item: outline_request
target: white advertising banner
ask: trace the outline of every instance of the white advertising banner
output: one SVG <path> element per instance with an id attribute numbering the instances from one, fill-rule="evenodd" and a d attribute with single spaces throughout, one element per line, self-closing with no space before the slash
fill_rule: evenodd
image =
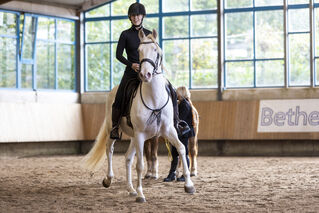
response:
<path id="1" fill-rule="evenodd" d="M 259 109 L 258 128 L 257 132 L 319 132 L 319 99 L 302 99 L 298 100 L 261 100 L 260 103 Z"/>

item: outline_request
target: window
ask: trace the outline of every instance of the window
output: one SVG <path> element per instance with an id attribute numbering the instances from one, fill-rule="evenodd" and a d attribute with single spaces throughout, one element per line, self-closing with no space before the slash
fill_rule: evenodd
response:
<path id="1" fill-rule="evenodd" d="M 227 88 L 248 87 L 272 87 L 284 85 L 284 37 L 283 30 L 284 22 L 282 1 L 252 1 L 226 1 L 225 16 L 225 83 Z"/>
<path id="2" fill-rule="evenodd" d="M 3 47 L 0 51 L 1 62 L 0 77 L 0 87 L 7 88 L 30 89 L 36 90 L 47 89 L 52 89 L 75 90 L 75 22 L 71 20 L 66 19 L 49 17 L 26 13 L 22 15 L 14 12 L 0 11 L 0 46 Z"/>
<path id="3" fill-rule="evenodd" d="M 315 86 L 319 85 L 319 0 L 313 0 L 313 10 L 310 10 L 309 0 L 289 0 L 285 1 L 269 0 L 219 0 L 224 14 L 218 14 L 217 7 L 218 0 L 182 0 L 178 1 L 162 0 L 138 0 L 146 6 L 147 16 L 144 21 L 144 27 L 158 30 L 159 43 L 163 50 L 164 58 L 164 64 L 167 69 L 166 77 L 170 80 L 175 87 L 185 85 L 192 89 L 217 88 L 218 76 L 218 59 L 222 57 L 223 73 L 223 88 L 249 88 Z M 131 26 L 127 16 L 127 10 L 130 4 L 136 1 L 126 0 L 117 0 L 85 13 L 86 37 L 85 43 L 86 57 L 86 91 L 102 91 L 109 90 L 119 83 L 125 67 L 115 59 L 115 51 L 120 33 Z M 224 20 L 219 30 L 223 33 L 223 38 L 218 38 L 218 28 L 217 21 L 219 16 Z M 219 58 L 218 45 L 219 41 L 222 41 L 223 55 Z M 313 26 L 311 26 L 310 17 L 313 17 Z M 288 3 L 286 8 L 284 2 Z M 103 33 L 98 33 L 103 29 Z"/>

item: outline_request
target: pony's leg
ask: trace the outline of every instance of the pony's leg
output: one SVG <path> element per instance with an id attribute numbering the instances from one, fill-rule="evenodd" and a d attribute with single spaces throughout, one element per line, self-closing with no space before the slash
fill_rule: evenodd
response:
<path id="1" fill-rule="evenodd" d="M 132 176 L 131 169 L 134 158 L 136 151 L 134 144 L 131 139 L 131 141 L 129 147 L 125 155 L 126 161 L 126 171 L 127 189 L 128 191 L 130 196 L 136 196 L 137 194 L 137 193 L 133 186 L 132 181 Z"/>
<path id="2" fill-rule="evenodd" d="M 111 184 L 112 179 L 114 176 L 112 165 L 112 159 L 114 148 L 114 146 L 115 140 L 111 139 L 106 139 L 108 140 L 106 145 L 106 152 L 108 164 L 107 175 L 107 177 L 103 179 L 102 183 L 104 187 L 108 188 Z"/>
<path id="3" fill-rule="evenodd" d="M 197 176 L 197 152 L 198 154 L 197 145 L 197 140 L 196 142 L 195 137 L 191 137 L 190 139 L 189 137 L 189 150 L 190 160 L 190 164 L 191 176 Z"/>
<path id="4" fill-rule="evenodd" d="M 135 131 L 135 135 L 133 139 L 135 145 L 137 158 L 136 166 L 137 176 L 137 190 L 138 196 L 137 194 L 136 202 L 147 202 L 143 193 L 142 182 L 142 175 L 144 167 L 143 154 L 143 150 L 145 139 L 145 137 L 143 133 L 136 133 Z"/>
<path id="5" fill-rule="evenodd" d="M 143 177 L 146 179 L 150 178 L 152 175 L 152 149 L 151 151 L 152 147 L 152 139 L 148 139 L 150 140 L 146 140 L 144 146 L 144 150 L 146 158 L 147 166 L 147 171 L 145 176 Z"/>
<path id="6" fill-rule="evenodd" d="M 184 186 L 185 192 L 193 194 L 196 191 L 194 185 L 192 181 L 191 182 L 190 174 L 187 163 L 186 158 L 186 153 L 185 146 L 180 142 L 178 138 L 177 133 L 173 126 L 168 130 L 166 137 L 171 143 L 174 147 L 175 146 L 179 154 L 181 161 L 182 159 L 183 170 L 183 174 L 185 178 L 185 184 Z"/>
<path id="7" fill-rule="evenodd" d="M 154 137 L 151 143 L 151 154 L 152 170 L 152 178 L 157 179 L 158 179 L 158 157 L 157 159 L 158 147 L 159 139 L 158 137 Z"/>

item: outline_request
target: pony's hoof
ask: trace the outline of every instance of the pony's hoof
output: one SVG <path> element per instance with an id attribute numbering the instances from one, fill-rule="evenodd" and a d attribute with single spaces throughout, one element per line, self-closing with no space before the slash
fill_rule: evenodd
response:
<path id="1" fill-rule="evenodd" d="M 111 184 L 111 179 L 104 178 L 102 182 L 102 184 L 105 188 L 109 188 Z"/>
<path id="2" fill-rule="evenodd" d="M 185 192 L 190 194 L 194 194 L 196 191 L 195 187 L 193 186 L 190 187 L 184 186 Z"/>
<path id="3" fill-rule="evenodd" d="M 132 197 L 133 197 L 137 196 L 137 192 L 129 192 L 129 196 Z"/>
<path id="4" fill-rule="evenodd" d="M 142 203 L 146 202 L 146 199 L 142 197 L 137 197 L 136 200 L 137 203 Z"/>

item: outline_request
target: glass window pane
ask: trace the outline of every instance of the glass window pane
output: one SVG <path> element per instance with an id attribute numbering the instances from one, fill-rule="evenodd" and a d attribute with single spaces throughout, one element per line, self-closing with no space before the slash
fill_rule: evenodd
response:
<path id="1" fill-rule="evenodd" d="M 36 55 L 37 67 L 36 77 L 37 81 L 37 88 L 42 89 L 55 89 L 55 47 L 54 43 L 43 42 L 41 41 L 37 41 L 37 51 Z"/>
<path id="2" fill-rule="evenodd" d="M 163 42 L 164 62 L 164 66 L 166 67 L 167 71 L 166 76 L 175 87 L 182 86 L 190 87 L 189 86 L 189 45 L 188 40 L 177 40 L 173 41 L 165 41 Z"/>
<path id="3" fill-rule="evenodd" d="M 190 10 L 206 10 L 217 9 L 217 1 L 215 0 L 191 0 L 192 9 Z"/>
<path id="4" fill-rule="evenodd" d="M 226 2 L 225 4 L 226 8 L 237 8 L 248 7 L 252 7 L 253 5 L 253 0 L 235 0 L 237 1 L 231 0 L 225 0 Z"/>
<path id="5" fill-rule="evenodd" d="M 315 8 L 315 20 L 314 24 L 315 28 L 315 55 L 318 56 L 319 54 L 319 8 Z"/>
<path id="6" fill-rule="evenodd" d="M 58 20 L 57 23 L 57 39 L 63 42 L 73 42 L 76 40 L 74 39 L 75 33 L 75 26 L 74 22 L 70 21 L 62 20 Z"/>
<path id="7" fill-rule="evenodd" d="M 209 87 L 217 87 L 217 82 L 218 58 L 217 39 L 191 39 L 192 55 L 192 87 L 202 87 L 200 88 Z"/>
<path id="8" fill-rule="evenodd" d="M 170 12 L 183 11 L 187 11 L 189 10 L 188 5 L 188 0 L 180 0 L 176 1 L 168 0 L 164 0 L 162 1 L 163 7 L 163 12 Z"/>
<path id="9" fill-rule="evenodd" d="M 289 76 L 290 84 L 291 86 L 306 85 L 310 85 L 310 37 L 308 33 L 306 34 L 301 34 L 289 35 L 289 66 L 290 72 Z"/>
<path id="10" fill-rule="evenodd" d="M 140 0 L 140 4 L 141 3 L 145 6 L 146 12 L 147 14 L 154 13 L 158 13 L 159 11 L 159 0 Z"/>
<path id="11" fill-rule="evenodd" d="M 159 19 L 157 18 L 146 18 L 145 20 L 144 18 L 143 26 L 147 29 L 151 31 L 154 29 L 159 33 Z"/>
<path id="12" fill-rule="evenodd" d="M 118 41 L 120 36 L 122 32 L 123 31 L 130 28 L 132 26 L 129 20 L 127 19 L 122 19 L 120 20 L 113 20 L 111 21 L 112 29 L 112 41 Z"/>
<path id="13" fill-rule="evenodd" d="M 125 68 L 126 66 L 122 63 L 116 59 L 116 52 L 117 42 L 116 44 L 112 44 L 112 49 L 113 55 L 112 60 L 113 68 L 112 72 L 113 78 L 113 83 L 112 87 L 113 87 L 119 84 L 124 73 Z M 126 52 L 124 50 L 123 55 L 126 59 L 127 57 Z"/>
<path id="14" fill-rule="evenodd" d="M 315 59 L 315 69 L 316 67 L 315 72 L 315 85 L 318 86 L 319 84 L 319 63 L 318 59 Z"/>
<path id="15" fill-rule="evenodd" d="M 289 28 L 289 32 L 302 32 L 309 31 L 309 9 L 297 9 L 293 10 L 292 9 L 288 10 L 288 16 Z"/>
<path id="16" fill-rule="evenodd" d="M 114 16 L 123 15 L 127 16 L 128 14 L 128 9 L 130 5 L 136 2 L 135 0 L 122 0 L 120 1 L 116 1 L 112 2 L 111 7 L 112 7 L 112 11 L 111 15 Z"/>
<path id="17" fill-rule="evenodd" d="M 85 17 L 100 17 L 109 16 L 110 14 L 110 4 L 106 4 L 106 5 L 96 8 L 85 13 Z"/>
<path id="18" fill-rule="evenodd" d="M 283 1 L 273 0 L 255 0 L 255 6 L 268 6 L 279 5 L 283 5 Z"/>
<path id="19" fill-rule="evenodd" d="M 233 13 L 226 15 L 226 21 L 227 25 L 226 30 L 226 59 L 251 59 L 253 56 L 253 18 L 252 13 Z"/>
<path id="20" fill-rule="evenodd" d="M 75 77 L 74 50 L 75 49 L 74 45 L 64 44 L 59 44 L 57 48 L 57 53 L 58 83 L 58 89 L 63 89 L 74 90 L 75 81 Z"/>
<path id="21" fill-rule="evenodd" d="M 105 41 L 109 41 L 110 39 L 109 21 L 97 21 L 93 22 L 86 22 L 86 42 L 94 42 Z"/>
<path id="22" fill-rule="evenodd" d="M 164 26 L 164 38 L 175 38 L 188 37 L 188 16 L 177 16 L 173 17 L 165 17 L 163 18 Z"/>
<path id="23" fill-rule="evenodd" d="M 284 58 L 284 46 L 283 23 L 283 11 L 265 11 L 263 12 L 256 12 L 256 58 Z"/>
<path id="24" fill-rule="evenodd" d="M 0 37 L 0 87 L 3 87 L 12 88 L 16 87 L 16 39 Z"/>
<path id="25" fill-rule="evenodd" d="M 257 86 L 266 86 L 264 87 L 273 86 L 284 86 L 284 61 L 282 60 L 274 60 L 272 61 L 257 61 L 256 64 L 257 84 Z"/>
<path id="26" fill-rule="evenodd" d="M 253 87 L 254 85 L 254 69 L 253 62 L 227 62 L 226 65 L 226 87 Z"/>
<path id="27" fill-rule="evenodd" d="M 33 85 L 32 84 L 32 80 L 33 78 L 32 79 L 33 74 L 32 76 L 32 71 L 33 65 L 29 64 L 22 64 L 21 67 L 21 88 L 25 88 L 32 89 Z"/>
<path id="28" fill-rule="evenodd" d="M 192 30 L 192 36 L 217 36 L 217 18 L 216 14 L 213 14 L 209 15 L 195 15 L 191 16 Z"/>
<path id="29" fill-rule="evenodd" d="M 108 44 L 94 44 L 90 45 L 86 45 L 86 54 L 87 62 L 86 66 L 87 76 L 87 90 L 97 90 L 95 91 L 104 90 L 109 90 L 110 86 L 110 45 Z"/>
<path id="30" fill-rule="evenodd" d="M 22 54 L 22 58 L 27 59 L 33 59 L 33 48 L 35 32 L 35 18 L 34 18 L 30 16 L 25 16 L 25 21 L 24 32 L 23 37 L 24 35 L 23 41 Z"/>
<path id="31" fill-rule="evenodd" d="M 16 15 L 12 13 L 0 12 L 0 34 L 7 35 L 16 36 L 17 32 L 16 31 L 16 21 L 17 17 Z"/>
<path id="32" fill-rule="evenodd" d="M 288 4 L 309 4 L 309 0 L 288 0 Z"/>
<path id="33" fill-rule="evenodd" d="M 37 39 L 54 40 L 55 38 L 55 23 L 54 19 L 51 19 L 43 17 L 39 17 L 38 20 L 37 38 Z"/>

